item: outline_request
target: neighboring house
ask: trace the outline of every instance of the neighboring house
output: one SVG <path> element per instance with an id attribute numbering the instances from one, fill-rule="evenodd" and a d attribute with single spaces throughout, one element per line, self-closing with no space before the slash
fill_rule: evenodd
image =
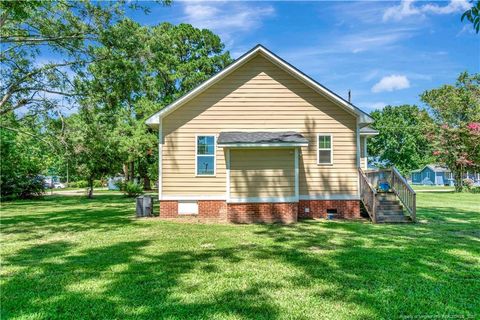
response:
<path id="1" fill-rule="evenodd" d="M 453 184 L 453 179 L 451 172 L 445 167 L 440 165 L 434 164 L 430 164 L 420 169 L 411 171 L 411 176 L 412 184 L 431 185 L 449 185 Z"/>
<path id="2" fill-rule="evenodd" d="M 193 90 L 149 118 L 146 123 L 159 131 L 159 186 L 160 218 L 174 218 L 186 215 L 195 215 L 200 218 L 220 219 L 235 222 L 294 222 L 298 218 L 325 217 L 327 212 L 336 212 L 338 216 L 346 218 L 360 217 L 359 168 L 367 169 L 366 143 L 368 137 L 379 133 L 367 127 L 373 120 L 370 116 L 299 71 L 259 44 L 222 71 Z"/>
<path id="3" fill-rule="evenodd" d="M 125 178 L 122 176 L 118 175 L 113 177 L 108 178 L 107 182 L 108 190 L 120 190 L 120 188 L 119 184 L 125 181 Z"/>
<path id="4" fill-rule="evenodd" d="M 411 178 L 412 184 L 429 185 L 445 185 L 454 186 L 454 179 L 452 174 L 449 169 L 444 166 L 436 164 L 430 164 L 420 169 L 411 171 Z M 474 181 L 474 183 L 480 183 L 480 173 L 472 172 L 465 173 L 463 179 L 468 178 Z"/>

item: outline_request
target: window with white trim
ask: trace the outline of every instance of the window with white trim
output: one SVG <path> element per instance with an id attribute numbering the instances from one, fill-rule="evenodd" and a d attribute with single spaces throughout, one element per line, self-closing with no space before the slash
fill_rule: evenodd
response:
<path id="1" fill-rule="evenodd" d="M 318 134 L 317 137 L 317 164 L 333 164 L 333 146 L 332 135 L 330 134 Z"/>
<path id="2" fill-rule="evenodd" d="M 215 136 L 211 135 L 207 136 L 200 135 L 196 137 L 196 175 L 201 176 L 211 176 L 215 175 Z"/>

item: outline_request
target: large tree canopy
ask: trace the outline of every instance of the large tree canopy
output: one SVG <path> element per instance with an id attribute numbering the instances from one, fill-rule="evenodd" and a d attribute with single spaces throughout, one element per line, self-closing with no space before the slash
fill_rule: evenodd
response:
<path id="1" fill-rule="evenodd" d="M 404 105 L 400 106 L 387 106 L 382 110 L 378 110 L 371 113 L 371 115 L 375 120 L 373 127 L 379 131 L 379 135 L 370 138 L 368 145 L 369 154 L 373 156 L 374 163 L 378 166 L 396 166 L 404 175 L 408 174 L 410 170 L 417 169 L 433 160 L 432 159 L 432 149 L 428 134 L 430 132 L 432 121 L 427 112 L 411 105 Z"/>
<path id="2" fill-rule="evenodd" d="M 113 2 L 104 2 L 56 0 L 57 1 L 1 1 L 0 27 L 1 31 L 0 38 L 2 45 L 0 60 L 2 81 L 0 85 L 0 115 L 24 107 L 30 110 L 44 110 L 56 107 L 56 99 L 60 96 L 75 98 L 76 94 L 72 79 L 72 75 L 80 71 L 87 65 L 93 61 L 101 59 L 108 59 L 108 56 L 92 55 L 91 49 L 97 45 L 105 30 L 110 26 L 123 17 L 125 7 L 137 7 L 137 3 L 121 1 Z"/>

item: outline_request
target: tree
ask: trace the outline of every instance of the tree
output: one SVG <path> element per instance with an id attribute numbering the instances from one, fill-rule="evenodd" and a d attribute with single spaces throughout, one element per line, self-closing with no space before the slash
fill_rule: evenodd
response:
<path id="1" fill-rule="evenodd" d="M 76 95 L 75 89 L 71 76 L 81 71 L 90 63 L 96 59 L 108 59 L 108 56 L 91 55 L 91 50 L 98 42 L 99 38 L 104 30 L 123 17 L 125 7 L 134 8 L 138 7 L 136 2 L 119 1 L 115 2 L 92 2 L 88 0 L 80 1 L 58 0 L 54 1 L 0 1 L 1 10 L 0 21 L 2 49 L 0 59 L 2 82 L 0 86 L 0 116 L 25 106 L 30 110 L 42 110 L 54 108 L 56 99 L 62 96 L 74 99 Z"/>
<path id="2" fill-rule="evenodd" d="M 371 113 L 376 122 L 371 126 L 379 131 L 379 135 L 370 138 L 368 145 L 369 154 L 375 157 L 374 163 L 378 166 L 395 166 L 405 175 L 414 169 L 418 169 L 432 161 L 432 149 L 428 135 L 432 122 L 431 118 L 426 111 L 412 105 L 404 105 L 400 106 L 387 106 L 382 110 L 378 110 Z"/>
<path id="3" fill-rule="evenodd" d="M 480 29 L 480 1 L 472 1 L 472 7 L 468 10 L 464 12 L 461 18 L 462 22 L 466 19 L 470 22 L 472 23 L 474 30 L 475 28 L 476 33 L 479 33 Z"/>
<path id="4" fill-rule="evenodd" d="M 10 114 L 1 118 L 0 123 L 0 182 L 1 198 L 24 198 L 41 195 L 44 191 L 43 180 L 40 175 L 43 169 L 43 163 L 48 159 L 51 154 L 52 150 L 50 143 L 43 136 L 39 119 L 31 118 L 26 121 L 20 122 L 14 114 Z"/>
<path id="5" fill-rule="evenodd" d="M 430 109 L 436 126 L 432 132 L 435 136 L 434 143 L 434 154 L 438 160 L 446 164 L 454 176 L 456 191 L 461 192 L 463 188 L 463 173 L 469 169 L 477 171 L 480 167 L 480 93 L 480 74 L 469 75 L 466 71 L 459 76 L 455 85 L 444 85 L 439 88 L 423 92 L 421 96 L 422 101 L 425 102 Z"/>
<path id="6" fill-rule="evenodd" d="M 104 176 L 114 174 L 120 170 L 120 160 L 118 152 L 118 139 L 115 135 L 114 131 L 114 127 L 111 120 L 111 115 L 100 112 L 97 107 L 86 103 L 81 108 L 78 113 L 67 118 L 67 127 L 66 140 L 70 149 L 69 153 L 76 159 L 74 164 L 76 171 L 88 181 L 88 197 L 93 198 L 93 183 L 96 178 L 100 179 Z"/>

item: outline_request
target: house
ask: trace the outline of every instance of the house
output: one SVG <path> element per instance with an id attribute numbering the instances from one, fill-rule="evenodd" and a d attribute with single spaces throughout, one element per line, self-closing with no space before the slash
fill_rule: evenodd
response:
<path id="1" fill-rule="evenodd" d="M 325 217 L 328 212 L 344 218 L 355 218 L 360 216 L 359 168 L 367 169 L 367 139 L 378 132 L 367 126 L 374 121 L 369 115 L 304 74 L 261 45 L 257 45 L 225 69 L 149 118 L 146 123 L 159 132 L 159 188 L 160 218 L 175 218 L 194 215 L 199 218 L 217 219 L 240 223 L 257 222 L 295 222 L 299 218 Z"/>
<path id="2" fill-rule="evenodd" d="M 117 176 L 110 177 L 108 178 L 107 183 L 108 190 L 114 191 L 119 190 L 120 190 L 120 188 L 119 184 L 125 181 L 125 179 L 123 175 L 115 175 Z"/>
<path id="3" fill-rule="evenodd" d="M 448 168 L 444 166 L 437 164 L 429 164 L 420 169 L 415 170 L 411 171 L 411 176 L 412 184 L 429 185 L 445 185 L 454 186 L 454 178 L 452 174 Z M 474 172 L 466 172 L 463 176 L 464 179 L 470 179 L 474 181 L 474 183 L 480 183 L 480 173 Z"/>
<path id="4" fill-rule="evenodd" d="M 435 164 L 430 164 L 425 166 L 421 169 L 411 171 L 411 176 L 412 184 L 429 185 L 453 185 L 453 178 L 451 172 L 445 167 L 441 165 Z"/>

